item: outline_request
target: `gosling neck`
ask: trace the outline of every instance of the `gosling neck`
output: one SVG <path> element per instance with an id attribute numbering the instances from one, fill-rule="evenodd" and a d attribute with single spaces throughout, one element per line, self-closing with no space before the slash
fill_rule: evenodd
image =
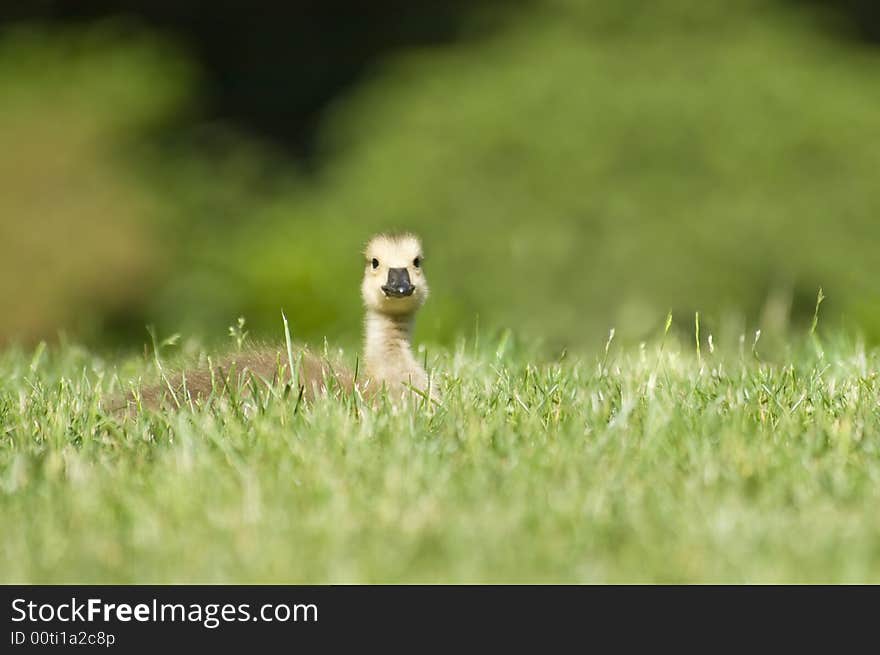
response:
<path id="1" fill-rule="evenodd" d="M 392 315 L 368 310 L 365 321 L 365 342 L 364 355 L 366 371 L 378 384 L 385 383 L 392 386 L 408 382 L 418 385 L 422 384 L 425 377 L 424 371 L 414 357 L 411 347 L 411 338 L 414 322 L 414 314 Z"/>

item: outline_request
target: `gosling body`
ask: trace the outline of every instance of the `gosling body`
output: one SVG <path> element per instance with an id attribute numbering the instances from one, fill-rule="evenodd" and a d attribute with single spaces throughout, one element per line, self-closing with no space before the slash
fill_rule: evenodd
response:
<path id="1" fill-rule="evenodd" d="M 250 393 L 250 382 L 262 383 L 295 382 L 300 389 L 296 396 L 310 398 L 329 392 L 351 393 L 355 388 L 366 397 L 372 397 L 384 390 L 393 400 L 417 390 L 437 402 L 439 395 L 426 372 L 413 355 L 411 342 L 416 314 L 428 297 L 429 290 L 423 268 L 424 257 L 420 240 L 412 234 L 389 235 L 383 234 L 371 238 L 364 250 L 365 266 L 361 289 L 362 300 L 365 308 L 363 370 L 356 373 L 339 362 L 299 346 L 294 349 L 295 381 L 290 373 L 289 356 L 286 348 L 270 347 L 253 348 L 219 358 L 212 366 L 180 372 L 167 377 L 159 384 L 129 393 L 111 403 L 110 411 L 131 413 L 139 407 L 154 409 L 178 407 L 228 393 L 232 384 L 243 393 Z"/>

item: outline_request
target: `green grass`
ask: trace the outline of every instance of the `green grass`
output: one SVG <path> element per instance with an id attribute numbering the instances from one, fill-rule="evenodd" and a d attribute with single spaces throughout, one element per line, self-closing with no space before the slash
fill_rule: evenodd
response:
<path id="1" fill-rule="evenodd" d="M 667 337 L 640 348 L 618 350 L 613 340 L 593 354 L 548 357 L 510 337 L 482 338 L 426 354 L 444 389 L 443 406 L 365 407 L 354 398 L 323 398 L 294 412 L 292 401 L 271 397 L 248 414 L 239 403 L 179 413 L 142 414 L 124 422 L 101 414 L 97 402 L 124 381 L 156 378 L 152 355 L 120 365 L 73 346 L 34 352 L 5 351 L 0 363 L 0 582 L 224 583 L 461 582 L 880 582 L 880 354 L 851 343 L 800 339 L 768 362 L 749 336 L 740 347 L 711 347 L 704 331 L 699 359 L 692 339 Z"/>

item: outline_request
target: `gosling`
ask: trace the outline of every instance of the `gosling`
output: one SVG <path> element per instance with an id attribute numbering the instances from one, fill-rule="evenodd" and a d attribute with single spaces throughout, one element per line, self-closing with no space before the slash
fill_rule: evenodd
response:
<path id="1" fill-rule="evenodd" d="M 363 377 L 338 363 L 312 353 L 306 347 L 297 347 L 293 353 L 299 396 L 313 398 L 317 395 L 340 391 L 350 393 L 355 388 L 366 398 L 372 398 L 384 390 L 394 402 L 416 390 L 420 396 L 438 402 L 439 394 L 428 375 L 413 355 L 411 342 L 415 316 L 428 297 L 429 290 L 424 270 L 424 257 L 421 242 L 414 234 L 379 234 L 370 239 L 364 250 L 365 266 L 361 289 L 365 311 L 363 364 L 365 369 Z M 139 407 L 153 409 L 170 408 L 208 399 L 214 393 L 225 390 L 232 384 L 238 384 L 243 393 L 249 393 L 248 381 L 258 380 L 277 382 L 280 375 L 285 384 L 292 382 L 289 364 L 290 357 L 286 348 L 256 348 L 222 358 L 210 370 L 198 369 L 176 374 L 161 384 L 128 394 L 110 403 L 109 411 L 131 414 Z"/>

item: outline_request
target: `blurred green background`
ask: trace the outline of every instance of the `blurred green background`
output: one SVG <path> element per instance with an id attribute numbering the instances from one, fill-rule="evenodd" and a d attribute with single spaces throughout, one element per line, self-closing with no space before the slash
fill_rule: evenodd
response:
<path id="1" fill-rule="evenodd" d="M 433 296 L 420 322 L 419 338 L 444 343 L 480 327 L 507 327 L 555 346 L 596 346 L 612 326 L 623 339 L 637 340 L 660 331 L 668 309 L 686 326 L 699 309 L 706 329 L 733 337 L 756 328 L 780 334 L 812 318 L 818 287 L 824 287 L 823 320 L 880 341 L 880 14 L 873 3 L 778 0 L 545 0 L 413 3 L 379 0 L 373 3 L 208 4 L 181 2 L 172 9 L 145 2 L 36 2 L 0 13 L 0 342 L 30 343 L 64 333 L 100 347 L 140 347 L 147 339 L 145 324 L 218 341 L 241 314 L 255 335 L 280 336 L 283 307 L 298 338 L 356 344 L 360 336 L 359 249 L 376 230 L 409 229 L 423 235 Z"/>

